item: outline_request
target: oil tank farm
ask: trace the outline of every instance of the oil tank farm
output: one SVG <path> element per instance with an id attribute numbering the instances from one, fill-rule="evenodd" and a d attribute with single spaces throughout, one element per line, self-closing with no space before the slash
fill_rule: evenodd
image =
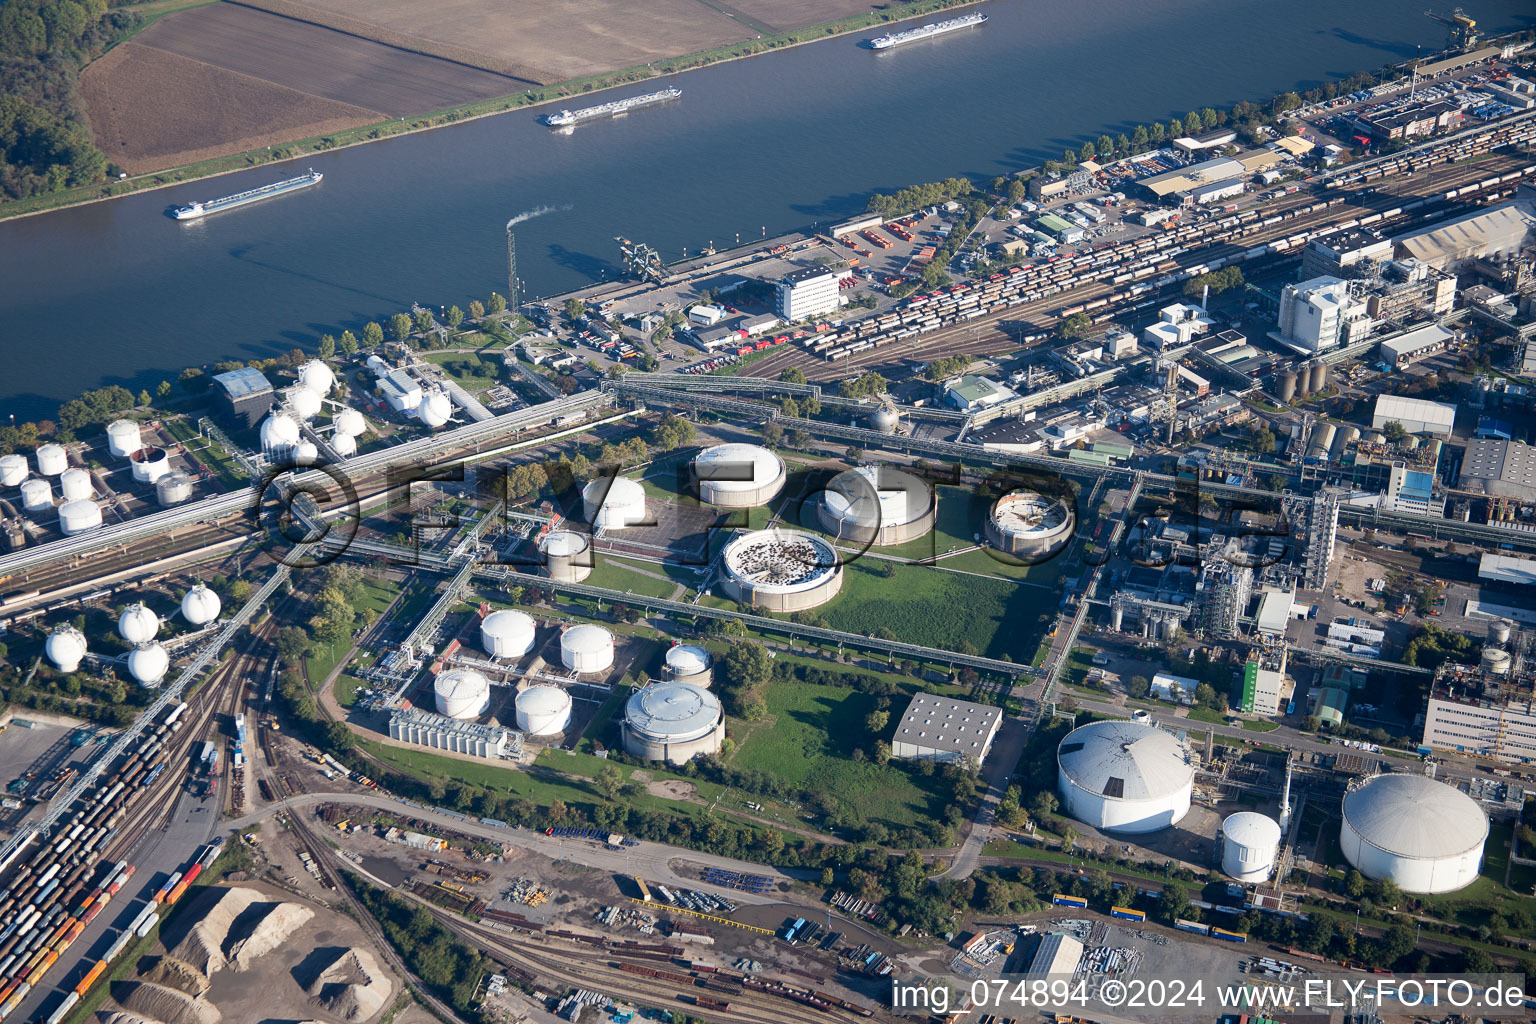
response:
<path id="1" fill-rule="evenodd" d="M 48 443 L 38 447 L 34 454 L 36 461 L 38 474 L 45 477 L 60 476 L 68 467 L 68 456 L 66 451 L 60 444 Z"/>
<path id="2" fill-rule="evenodd" d="M 785 483 L 786 473 L 783 461 L 771 451 L 761 446 L 743 443 L 727 443 L 704 449 L 693 460 L 690 468 L 698 496 L 705 503 L 724 508 L 749 508 L 764 505 L 778 495 Z"/>
<path id="3" fill-rule="evenodd" d="M 1268 816 L 1254 812 L 1239 812 L 1228 816 L 1222 823 L 1222 870 L 1234 880 L 1245 883 L 1261 883 L 1267 880 L 1275 869 L 1282 833 L 1279 823 Z"/>
<path id="4" fill-rule="evenodd" d="M 710 754 L 719 752 L 725 733 L 722 709 L 719 701 L 710 691 L 683 683 L 660 682 L 641 689 L 629 698 L 626 708 L 623 732 L 625 748 L 630 754 L 643 759 L 683 764 L 699 754 Z"/>
<path id="5" fill-rule="evenodd" d="M 839 593 L 843 578 L 841 560 L 829 543 L 819 536 L 801 531 L 770 529 L 745 534 L 732 540 L 720 554 L 724 571 L 721 586 L 726 595 L 753 607 L 776 612 L 792 612 L 818 607 Z"/>
<path id="6" fill-rule="evenodd" d="M 933 490 L 925 481 L 906 471 L 886 466 L 864 466 L 837 474 L 822 493 L 817 512 L 822 527 L 839 539 L 876 546 L 899 544 L 923 535 L 932 529 L 936 513 L 936 498 Z"/>
<path id="7" fill-rule="evenodd" d="M 646 521 L 645 495 L 643 487 L 638 481 L 624 477 L 599 477 L 586 484 L 582 492 L 584 516 L 594 530 L 619 529 Z"/>
<path id="8" fill-rule="evenodd" d="M 1075 510 L 1067 501 L 1046 496 L 1034 491 L 1020 490 L 1003 495 L 995 502 L 984 526 L 986 538 L 998 550 L 1020 557 L 1039 558 L 1057 553 L 1071 538 L 1076 526 Z"/>
<path id="9" fill-rule="evenodd" d="M 579 582 L 590 576 L 593 566 L 591 547 L 588 537 L 580 533 L 562 530 L 549 532 L 539 544 L 539 549 L 547 574 L 551 579 L 563 582 Z"/>
<path id="10" fill-rule="evenodd" d="M 193 484 L 190 476 L 183 471 L 175 470 L 160 478 L 155 485 L 157 503 L 164 508 L 183 503 L 191 498 Z"/>
<path id="11" fill-rule="evenodd" d="M 1194 770 L 1189 750 L 1170 733 L 1150 725 L 1121 720 L 1100 720 L 1074 730 L 1064 737 L 1058 748 L 1058 779 L 1064 807 L 1070 816 L 1104 831 L 1133 834 L 1157 831 L 1175 824 L 1190 810 Z"/>
<path id="12" fill-rule="evenodd" d="M 563 632 L 560 639 L 561 658 L 565 668 L 578 673 L 594 673 L 603 672 L 611 668 L 614 658 L 614 643 L 612 633 L 596 624 L 584 623 L 570 627 Z"/>
<path id="13" fill-rule="evenodd" d="M 65 502 L 58 509 L 60 531 L 66 536 L 75 536 L 103 526 L 103 516 L 100 506 L 88 499 L 78 499 Z"/>
<path id="14" fill-rule="evenodd" d="M 517 728 L 530 736 L 545 737 L 562 734 L 570 724 L 572 709 L 572 697 L 564 690 L 555 686 L 540 684 L 527 687 L 517 694 L 514 705 Z"/>
<path id="15" fill-rule="evenodd" d="M 532 618 L 521 611 L 502 609 L 487 615 L 481 622 L 481 641 L 484 651 L 494 657 L 521 657 L 531 650 L 535 641 L 535 624 Z"/>
<path id="16" fill-rule="evenodd" d="M 1459 890 L 1478 878 L 1489 828 L 1487 816 L 1471 797 L 1448 785 L 1418 774 L 1377 774 L 1351 788 L 1343 797 L 1340 845 L 1345 858 L 1364 875 L 1375 880 L 1389 879 L 1405 892 L 1433 894 Z"/>
<path id="17" fill-rule="evenodd" d="M 677 644 L 668 649 L 664 658 L 663 676 L 667 681 L 681 682 L 707 688 L 712 682 L 712 655 L 708 650 L 700 646 L 685 644 Z"/>
<path id="18" fill-rule="evenodd" d="M 435 702 L 438 713 L 454 719 L 475 719 L 485 714 L 489 707 L 490 695 L 490 685 L 487 679 L 478 672 L 468 669 L 449 669 L 439 674 L 434 683 Z"/>
<path id="19" fill-rule="evenodd" d="M 29 468 L 25 456 L 15 453 L 0 455 L 0 485 L 7 488 L 20 486 L 29 474 Z"/>

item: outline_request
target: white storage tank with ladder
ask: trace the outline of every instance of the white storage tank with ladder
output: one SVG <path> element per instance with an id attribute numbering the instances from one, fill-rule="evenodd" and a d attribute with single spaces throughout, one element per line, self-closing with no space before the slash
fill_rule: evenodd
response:
<path id="1" fill-rule="evenodd" d="M 572 708 L 571 696 L 564 690 L 556 686 L 537 684 L 520 691 L 515 700 L 515 716 L 518 729 L 532 736 L 551 736 L 563 733 L 570 724 Z"/>
<path id="2" fill-rule="evenodd" d="M 1258 813 L 1245 811 L 1232 814 L 1222 822 L 1222 869 L 1234 880 L 1245 883 L 1261 883 L 1267 880 L 1275 869 L 1282 835 L 1280 825 L 1274 819 Z"/>

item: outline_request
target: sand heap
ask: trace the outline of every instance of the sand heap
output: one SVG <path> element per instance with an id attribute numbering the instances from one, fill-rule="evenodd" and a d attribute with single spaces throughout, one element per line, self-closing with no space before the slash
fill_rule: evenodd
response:
<path id="1" fill-rule="evenodd" d="M 219 1024 L 223 1017 L 216 1005 L 201 996 L 194 996 L 174 988 L 152 982 L 130 982 L 123 985 L 126 995 L 120 997 L 115 990 L 113 995 L 123 1007 L 135 1014 L 168 1024 Z"/>
<path id="2" fill-rule="evenodd" d="M 99 1024 L 162 1024 L 160 1022 L 123 1011 L 101 1010 L 96 1014 Z"/>
<path id="3" fill-rule="evenodd" d="M 344 950 L 326 966 L 322 968 L 307 989 L 312 1001 L 334 1015 L 348 1022 L 359 1022 L 371 1018 L 383 1008 L 391 995 L 392 984 L 371 953 L 364 949 L 353 947 Z"/>
<path id="4" fill-rule="evenodd" d="M 142 980 L 152 982 L 174 988 L 194 996 L 202 996 L 207 990 L 210 983 L 208 976 L 193 966 L 173 956 L 168 955 L 160 958 L 152 968 L 142 976 Z"/>
<path id="5" fill-rule="evenodd" d="M 298 904 L 264 901 L 261 893 L 248 888 L 232 887 L 223 891 L 171 954 L 206 977 L 225 967 L 238 971 L 246 970 L 254 960 L 280 946 L 287 937 L 313 917 L 313 911 Z"/>

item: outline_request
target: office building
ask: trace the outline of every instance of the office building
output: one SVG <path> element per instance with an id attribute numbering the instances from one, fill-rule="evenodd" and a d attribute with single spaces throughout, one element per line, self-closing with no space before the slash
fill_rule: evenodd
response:
<path id="1" fill-rule="evenodd" d="M 776 312 L 783 321 L 791 323 L 836 312 L 840 304 L 839 278 L 835 272 L 818 266 L 791 271 L 777 282 Z"/>
<path id="2" fill-rule="evenodd" d="M 1174 303 L 1159 310 L 1159 321 L 1143 329 L 1142 340 L 1155 351 L 1189 344 L 1195 336 L 1207 333 L 1217 323 L 1200 306 L 1182 303 Z"/>
<path id="3" fill-rule="evenodd" d="M 1503 702 L 1461 701 L 1432 696 L 1427 705 L 1421 744 L 1436 750 L 1469 754 L 1508 763 L 1527 764 L 1536 762 L 1536 705 L 1529 700 Z"/>

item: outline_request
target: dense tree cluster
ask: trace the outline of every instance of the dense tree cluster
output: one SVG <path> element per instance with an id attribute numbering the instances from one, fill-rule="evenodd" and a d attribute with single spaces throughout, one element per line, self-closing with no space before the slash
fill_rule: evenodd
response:
<path id="1" fill-rule="evenodd" d="M 117 415 L 133 408 L 135 403 L 135 396 L 125 388 L 114 385 L 103 388 L 85 392 L 77 399 L 70 400 L 62 405 L 59 412 L 58 425 L 64 431 L 74 432 L 93 424 L 103 423 Z"/>
<path id="2" fill-rule="evenodd" d="M 362 904 L 379 924 L 409 967 L 429 986 L 466 1016 L 478 1017 L 478 1009 L 474 998 L 479 981 L 490 964 L 480 952 L 457 940 L 450 931 L 439 923 L 427 908 L 410 902 L 399 896 L 374 887 L 356 875 L 347 873 L 346 880 Z"/>
<path id="3" fill-rule="evenodd" d="M 868 210 L 886 217 L 898 217 L 917 210 L 963 197 L 969 194 L 973 188 L 971 181 L 965 178 L 952 177 L 939 181 L 909 186 L 892 195 L 873 194 L 868 201 Z"/>
<path id="4" fill-rule="evenodd" d="M 1199 299 L 1208 287 L 1211 295 L 1219 295 L 1229 290 L 1243 286 L 1244 279 L 1240 266 L 1231 266 L 1222 269 L 1202 274 L 1186 282 L 1183 289 L 1184 295 L 1188 298 Z"/>
<path id="5" fill-rule="evenodd" d="M 669 451 L 693 441 L 695 437 L 695 431 L 692 422 L 673 414 L 667 414 L 651 432 L 650 442 L 660 451 Z"/>
<path id="6" fill-rule="evenodd" d="M 844 397 L 853 398 L 873 397 L 883 394 L 887 391 L 888 381 L 878 372 L 872 370 L 865 372 L 857 377 L 842 381 L 839 385 L 839 394 Z"/>

